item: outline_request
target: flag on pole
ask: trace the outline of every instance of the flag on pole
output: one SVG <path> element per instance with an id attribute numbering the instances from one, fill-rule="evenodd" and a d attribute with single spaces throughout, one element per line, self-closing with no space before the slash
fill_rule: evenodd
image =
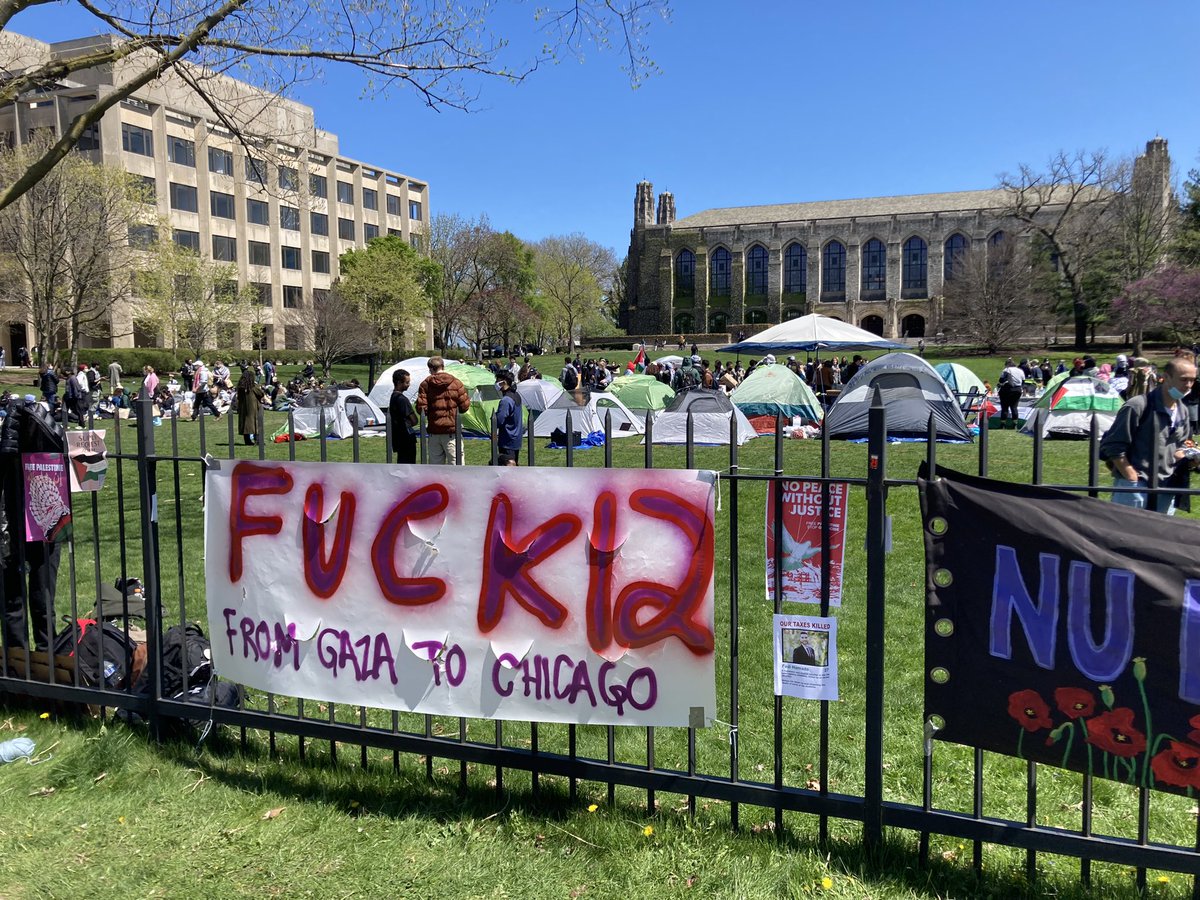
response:
<path id="1" fill-rule="evenodd" d="M 629 368 L 638 374 L 643 373 L 646 367 L 646 360 L 645 349 L 644 344 L 642 344 L 638 354 L 633 361 L 629 364 Z"/>

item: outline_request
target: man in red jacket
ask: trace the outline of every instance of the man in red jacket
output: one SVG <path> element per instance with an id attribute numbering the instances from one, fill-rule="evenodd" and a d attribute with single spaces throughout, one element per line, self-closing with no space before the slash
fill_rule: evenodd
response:
<path id="1" fill-rule="evenodd" d="M 426 414 L 428 419 L 428 460 L 429 464 L 458 465 L 462 449 L 456 437 L 456 417 L 470 409 L 470 399 L 462 382 L 444 371 L 444 359 L 438 355 L 428 360 L 429 377 L 422 382 L 418 390 L 417 411 Z"/>

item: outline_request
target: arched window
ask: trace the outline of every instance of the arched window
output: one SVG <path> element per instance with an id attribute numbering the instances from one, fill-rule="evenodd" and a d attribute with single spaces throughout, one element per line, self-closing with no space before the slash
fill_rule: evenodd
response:
<path id="1" fill-rule="evenodd" d="M 927 273 L 927 244 L 923 239 L 917 236 L 912 236 L 904 243 L 902 251 L 902 296 L 925 296 L 928 282 Z"/>
<path id="2" fill-rule="evenodd" d="M 677 313 L 674 319 L 674 329 L 678 334 L 682 335 L 693 330 L 694 322 L 694 318 L 692 313 Z"/>
<path id="3" fill-rule="evenodd" d="M 966 237 L 956 233 L 946 240 L 944 247 L 944 280 L 950 280 L 953 276 L 957 265 L 961 264 L 968 250 L 969 245 Z"/>
<path id="4" fill-rule="evenodd" d="M 1004 272 L 1011 257 L 1012 249 L 1009 245 L 1007 234 L 1002 230 L 997 230 L 988 239 L 987 250 L 988 270 L 989 278 L 1001 276 Z"/>
<path id="5" fill-rule="evenodd" d="M 804 313 L 802 309 L 794 307 L 790 307 L 785 309 L 782 317 L 783 321 L 788 321 L 802 317 Z"/>
<path id="6" fill-rule="evenodd" d="M 710 254 L 710 293 L 714 296 L 729 296 L 731 292 L 731 253 L 723 247 L 718 247 Z"/>
<path id="7" fill-rule="evenodd" d="M 784 258 L 784 292 L 791 294 L 805 294 L 807 290 L 807 254 L 805 246 L 796 242 L 787 247 Z"/>
<path id="8" fill-rule="evenodd" d="M 723 310 L 710 314 L 709 319 L 709 332 L 713 333 L 726 331 L 728 327 L 728 316 Z"/>
<path id="9" fill-rule="evenodd" d="M 675 290 L 676 296 L 694 296 L 695 280 L 695 256 L 693 252 L 687 249 L 682 249 L 677 256 L 675 264 Z"/>
<path id="10" fill-rule="evenodd" d="M 846 258 L 846 251 L 844 245 L 835 240 L 828 243 L 823 250 L 822 271 L 822 294 L 844 294 L 845 290 Z"/>
<path id="11" fill-rule="evenodd" d="M 879 336 L 883 336 L 883 320 L 881 316 L 875 315 L 870 315 L 863 318 L 860 323 L 861 328 Z"/>
<path id="12" fill-rule="evenodd" d="M 923 338 L 925 335 L 925 318 L 918 314 L 911 314 L 904 317 L 901 324 L 902 332 L 902 337 L 911 338 Z"/>
<path id="13" fill-rule="evenodd" d="M 1003 243 L 1007 238 L 1006 233 L 1002 230 L 998 230 L 990 236 L 988 241 L 990 246 L 997 246 Z"/>
<path id="14" fill-rule="evenodd" d="M 768 251 L 762 245 L 756 244 L 746 252 L 746 294 L 754 296 L 763 296 L 767 295 L 768 275 Z"/>
<path id="15" fill-rule="evenodd" d="M 879 239 L 871 239 L 862 246 L 862 274 L 861 285 L 863 293 L 867 295 L 875 295 L 885 293 L 886 285 L 886 247 Z"/>
<path id="16" fill-rule="evenodd" d="M 763 309 L 750 309 L 746 311 L 746 320 L 747 324 L 765 324 L 767 321 L 767 312 Z"/>

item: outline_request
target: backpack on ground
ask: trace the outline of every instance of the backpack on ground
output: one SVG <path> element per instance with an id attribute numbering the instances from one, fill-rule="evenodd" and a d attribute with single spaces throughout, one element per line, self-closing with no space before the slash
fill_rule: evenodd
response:
<path id="1" fill-rule="evenodd" d="M 75 666 L 81 684 L 93 687 L 102 687 L 113 690 L 120 689 L 132 682 L 137 645 L 121 628 L 106 622 L 99 622 L 95 619 L 79 618 L 69 622 L 66 628 L 56 636 L 52 652 L 57 656 L 72 656 L 75 660 Z"/>

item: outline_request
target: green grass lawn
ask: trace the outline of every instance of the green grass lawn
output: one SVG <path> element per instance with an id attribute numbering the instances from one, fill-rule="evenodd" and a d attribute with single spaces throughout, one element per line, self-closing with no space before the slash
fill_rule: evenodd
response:
<path id="1" fill-rule="evenodd" d="M 40 766 L 0 766 L 0 896 L 72 896 L 107 889 L 134 896 L 338 895 L 588 897 L 697 892 L 712 896 L 1039 896 L 1132 895 L 1131 870 L 1097 864 L 1091 893 L 1079 888 L 1077 861 L 1040 854 L 1038 884 L 1024 885 L 1024 853 L 988 846 L 982 883 L 973 878 L 970 844 L 934 836 L 930 869 L 918 870 L 913 833 L 893 832 L 880 860 L 865 859 L 854 822 L 830 822 L 831 844 L 819 848 L 814 817 L 788 813 L 783 836 L 773 834 L 773 810 L 741 807 L 741 833 L 731 835 L 728 804 L 701 799 L 693 822 L 684 797 L 659 792 L 654 815 L 648 815 L 645 792 L 620 787 L 610 808 L 605 785 L 582 783 L 572 803 L 565 780 L 544 776 L 535 802 L 529 773 L 506 771 L 498 793 L 494 768 L 468 766 L 466 793 L 459 792 L 459 763 L 439 758 L 430 782 L 422 760 L 370 750 L 364 770 L 358 748 L 340 745 L 335 766 L 328 743 L 308 742 L 301 762 L 296 738 L 278 737 L 279 759 L 268 757 L 266 735 L 249 734 L 244 751 L 229 731 L 198 752 L 183 746 L 155 747 L 123 726 L 39 718 L 36 709 L 0 715 L 0 741 L 21 728 L 54 756 Z M 730 481 L 721 480 L 716 598 L 718 719 L 732 719 L 728 657 L 731 592 L 728 549 L 736 523 L 739 558 L 740 778 L 768 783 L 773 776 L 772 610 L 764 595 L 763 483 L 738 485 L 738 520 L 730 519 Z M 924 561 L 916 487 L 896 486 L 889 493 L 895 548 L 887 560 L 886 799 L 920 804 L 923 675 L 915 648 L 922 645 Z M 75 553 L 62 566 L 58 613 L 89 608 L 99 582 L 141 572 L 138 493 L 133 462 L 113 462 L 102 496 L 76 505 Z M 865 500 L 861 489 L 851 491 L 844 603 L 839 615 L 842 701 L 830 705 L 830 791 L 853 794 L 863 791 Z M 164 460 L 158 468 L 163 603 L 168 623 L 204 618 L 200 465 Z M 784 704 L 784 783 L 803 787 L 817 777 L 817 703 L 788 699 Z M 1025 768 L 1020 760 L 987 754 L 985 814 L 1024 820 Z M 971 750 L 938 743 L 935 754 L 934 805 L 968 812 L 972 799 Z M 1046 767 L 1039 768 L 1037 822 L 1079 828 L 1081 777 Z M 1126 786 L 1095 781 L 1094 831 L 1135 837 L 1138 795 Z M 1196 834 L 1195 800 L 1155 793 L 1150 840 L 1190 845 Z M 1033 441 L 1013 432 L 990 434 L 992 477 L 1030 481 Z M 1043 479 L 1054 484 L 1086 481 L 1086 444 L 1047 443 Z M 697 732 L 697 771 L 729 776 L 729 729 L 720 724 Z M 155 431 L 158 453 L 198 459 L 202 449 L 199 424 L 167 422 Z M 655 762 L 661 769 L 686 767 L 687 730 L 656 729 Z M 784 471 L 801 476 L 820 472 L 820 442 L 787 441 Z M 297 459 L 348 462 L 356 451 L 351 441 L 307 441 L 294 445 Z M 224 420 L 205 423 L 204 450 L 216 457 L 258 455 L 230 437 Z M 866 473 L 866 446 L 834 443 L 831 474 L 859 477 Z M 764 437 L 739 449 L 741 472 L 773 472 L 774 444 Z M 888 448 L 888 475 L 912 479 L 925 447 L 903 444 Z M 617 729 L 617 759 L 645 764 L 645 729 Z M 976 446 L 938 446 L 938 464 L 975 472 Z M 584 725 L 577 729 L 579 755 L 605 757 L 607 729 Z M 1151 873 L 1152 894 L 1181 896 L 1190 889 L 1190 878 Z M 567 727 L 539 725 L 539 747 L 545 752 L 567 752 Z M 309 702 L 305 714 L 357 724 L 361 711 Z M 613 442 L 616 466 L 641 466 L 645 448 L 630 440 Z M 726 449 L 696 448 L 697 467 L 727 470 Z M 655 467 L 683 467 L 685 450 L 655 446 Z M 466 737 L 491 743 L 497 735 L 493 721 L 468 721 Z M 528 748 L 529 726 L 506 722 L 505 743 Z M 383 462 L 382 439 L 360 441 L 361 460 Z M 982 377 L 994 378 L 1002 359 L 965 359 Z M 467 441 L 468 464 L 487 463 L 487 442 Z M 564 465 L 566 455 L 538 444 L 538 465 Z M 577 466 L 603 465 L 603 449 L 588 449 L 574 455 Z M 457 736 L 459 719 L 437 718 L 434 733 Z M 423 731 L 425 717 L 401 714 L 401 730 Z M 135 451 L 135 430 L 121 425 L 121 450 Z M 369 723 L 389 728 L 392 714 L 368 710 Z M 248 704 L 265 710 L 267 698 L 251 690 Z M 269 458 L 286 458 L 289 446 L 271 444 Z M 284 417 L 268 413 L 267 433 L 282 426 Z M 279 709 L 294 712 L 294 702 L 278 698 Z"/>

